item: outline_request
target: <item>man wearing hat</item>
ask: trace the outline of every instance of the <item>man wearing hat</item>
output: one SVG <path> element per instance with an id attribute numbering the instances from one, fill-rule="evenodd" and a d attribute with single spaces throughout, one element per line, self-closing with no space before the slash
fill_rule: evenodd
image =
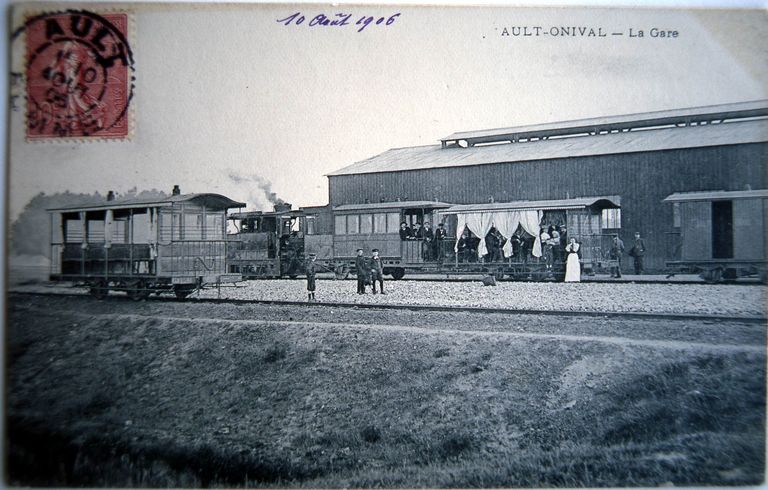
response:
<path id="1" fill-rule="evenodd" d="M 368 271 L 369 269 L 366 258 L 363 255 L 363 249 L 359 248 L 357 251 L 357 255 L 355 261 L 356 270 L 357 278 L 357 294 L 365 294 L 365 286 L 368 279 Z"/>
<path id="2" fill-rule="evenodd" d="M 447 233 L 443 223 L 439 223 L 437 228 L 434 233 L 435 240 L 434 244 L 435 248 L 434 256 L 440 261 L 444 258 L 444 250 L 443 241 L 447 238 Z"/>
<path id="3" fill-rule="evenodd" d="M 316 253 L 309 253 L 309 259 L 306 265 L 307 288 L 308 294 L 308 302 L 315 301 L 316 275 Z"/>
<path id="4" fill-rule="evenodd" d="M 373 295 L 377 293 L 376 288 L 376 282 L 378 279 L 380 286 L 381 294 L 386 294 L 384 290 L 383 281 L 383 265 L 381 260 L 379 256 L 379 249 L 373 249 L 372 252 L 371 263 L 370 267 L 371 273 L 371 282 L 373 291 Z"/>

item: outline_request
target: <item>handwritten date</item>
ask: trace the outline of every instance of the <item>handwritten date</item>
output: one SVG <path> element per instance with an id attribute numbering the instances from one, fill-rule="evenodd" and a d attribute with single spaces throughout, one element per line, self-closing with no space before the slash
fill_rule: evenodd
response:
<path id="1" fill-rule="evenodd" d="M 309 21 L 300 11 L 281 19 L 277 19 L 277 22 L 286 26 L 293 25 L 298 26 L 304 24 L 311 27 L 320 26 L 345 26 L 349 25 L 358 26 L 357 32 L 361 32 L 371 24 L 388 26 L 392 25 L 401 14 L 399 12 L 387 17 L 362 16 L 354 22 L 352 14 L 338 13 L 332 16 L 327 16 L 323 13 L 314 16 Z"/>

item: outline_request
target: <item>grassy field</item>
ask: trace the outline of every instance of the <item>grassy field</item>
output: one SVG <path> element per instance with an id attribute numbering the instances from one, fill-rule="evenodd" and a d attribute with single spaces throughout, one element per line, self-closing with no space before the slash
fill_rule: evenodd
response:
<path id="1" fill-rule="evenodd" d="M 228 305 L 205 305 L 180 317 L 177 305 L 144 304 L 134 313 L 83 313 L 83 304 L 68 305 L 65 300 L 30 299 L 10 302 L 8 340 L 9 483 L 25 485 L 323 487 L 466 487 L 720 485 L 755 485 L 764 477 L 765 364 L 764 326 L 715 326 L 734 329 L 734 346 L 685 347 L 665 342 L 663 331 L 684 326 L 656 323 L 658 346 L 514 336 L 550 327 L 551 317 L 508 317 L 509 327 L 481 328 L 486 317 L 476 316 L 477 329 L 463 316 L 429 318 L 426 313 L 337 311 L 312 308 L 300 313 L 253 307 L 233 313 Z M 762 345 L 742 346 L 736 337 L 746 331 L 745 338 L 763 338 Z M 709 326 L 685 325 L 703 343 Z M 592 319 L 569 319 L 568 323 L 597 322 Z"/>

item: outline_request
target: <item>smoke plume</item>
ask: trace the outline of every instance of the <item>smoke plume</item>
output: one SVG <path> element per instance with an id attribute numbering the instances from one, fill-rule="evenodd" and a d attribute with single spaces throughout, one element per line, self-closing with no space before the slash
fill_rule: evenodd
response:
<path id="1" fill-rule="evenodd" d="M 258 175 L 245 175 L 231 170 L 228 176 L 230 181 L 247 190 L 249 196 L 248 201 L 252 204 L 258 206 L 259 204 L 272 205 L 276 205 L 285 204 L 285 201 L 276 194 L 272 189 L 272 183 L 267 179 Z"/>

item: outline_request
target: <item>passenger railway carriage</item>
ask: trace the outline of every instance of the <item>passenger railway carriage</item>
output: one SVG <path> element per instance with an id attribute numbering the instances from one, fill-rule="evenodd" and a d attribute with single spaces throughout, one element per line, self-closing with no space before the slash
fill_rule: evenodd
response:
<path id="1" fill-rule="evenodd" d="M 151 294 L 172 293 L 181 298 L 200 288 L 216 286 L 241 280 L 241 275 L 227 272 L 227 253 L 226 214 L 228 209 L 246 206 L 219 194 L 181 194 L 177 186 L 170 198 L 154 200 L 115 201 L 111 192 L 106 203 L 51 209 L 52 280 L 69 281 L 88 287 L 94 297 L 103 298 L 110 290 L 126 292 L 135 299 L 143 299 Z"/>

